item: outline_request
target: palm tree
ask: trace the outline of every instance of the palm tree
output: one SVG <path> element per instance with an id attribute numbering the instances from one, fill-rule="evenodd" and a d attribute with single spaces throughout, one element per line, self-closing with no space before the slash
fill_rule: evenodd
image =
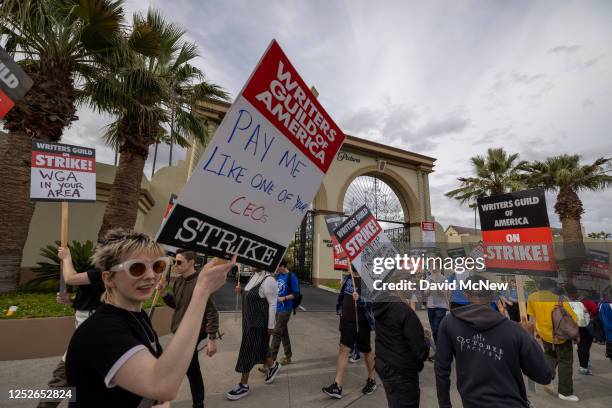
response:
<path id="1" fill-rule="evenodd" d="M 196 46 L 183 40 L 184 31 L 174 24 L 168 22 L 155 10 L 149 9 L 146 16 L 136 13 L 133 20 L 134 27 L 147 26 L 159 37 L 160 53 L 155 56 L 139 55 L 132 59 L 130 66 L 122 68 L 87 84 L 84 89 L 91 106 L 95 109 L 113 114 L 117 119 L 109 125 L 105 137 L 106 142 L 121 152 L 119 163 L 99 233 L 101 237 L 108 229 L 116 227 L 133 228 L 137 215 L 143 171 L 149 148 L 164 132 L 164 125 L 172 122 L 171 136 L 180 146 L 188 146 L 192 136 L 196 141 L 204 141 L 206 136 L 206 122 L 192 113 L 193 106 L 199 101 L 206 99 L 226 99 L 227 95 L 220 87 L 205 82 L 201 71 L 188 63 L 198 56 Z M 193 85 L 194 80 L 202 80 L 201 84 Z"/>
<path id="2" fill-rule="evenodd" d="M 170 139 L 167 133 L 165 132 L 164 132 L 159 135 L 158 136 L 155 142 L 153 161 L 151 175 L 152 179 L 155 173 L 157 161 L 158 149 L 160 143 L 169 144 L 170 144 Z M 116 167 L 116 162 L 115 165 Z"/>
<path id="3" fill-rule="evenodd" d="M 29 200 L 31 149 L 32 138 L 56 143 L 61 139 L 64 129 L 77 119 L 76 113 L 77 85 L 79 80 L 90 77 L 96 72 L 101 62 L 100 58 L 114 48 L 121 34 L 122 2 L 107 0 L 72 1 L 66 0 L 5 0 L 0 3 L 0 41 L 8 52 L 14 55 L 34 83 L 29 91 L 4 118 L 4 128 L 8 131 L 0 151 L 0 190 L 4 192 L 0 197 L 0 212 L 4 215 L 0 227 L 0 293 L 15 291 L 18 280 L 22 255 L 35 205 Z"/>
<path id="4" fill-rule="evenodd" d="M 469 177 L 459 177 L 460 187 L 450 191 L 445 194 L 447 197 L 459 200 L 461 204 L 467 203 L 471 208 L 475 208 L 477 199 L 486 196 L 502 194 L 511 191 L 515 191 L 525 188 L 525 184 L 520 175 L 520 171 L 524 168 L 527 162 L 523 161 L 517 162 L 519 155 L 518 153 L 508 155 L 503 148 L 488 148 L 486 157 L 480 156 L 481 155 L 470 158 L 475 176 Z"/>
<path id="5" fill-rule="evenodd" d="M 580 267 L 584 253 L 584 247 L 581 223 L 581 216 L 584 212 L 583 204 L 578 195 L 580 191 L 589 190 L 593 191 L 604 190 L 612 185 L 612 157 L 607 158 L 603 157 L 596 159 L 592 164 L 580 165 L 580 155 L 569 155 L 565 154 L 548 158 L 542 162 L 538 161 L 526 166 L 527 176 L 527 181 L 531 187 L 540 187 L 553 191 L 558 191 L 557 198 L 554 208 L 561 222 L 565 256 L 569 263 L 567 269 L 570 275 Z"/>

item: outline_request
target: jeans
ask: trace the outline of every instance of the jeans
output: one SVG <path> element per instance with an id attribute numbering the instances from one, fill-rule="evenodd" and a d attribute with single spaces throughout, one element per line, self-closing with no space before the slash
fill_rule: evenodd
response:
<path id="1" fill-rule="evenodd" d="M 557 366 L 558 366 L 559 381 L 558 382 L 558 392 L 563 395 L 567 396 L 573 394 L 573 382 L 572 378 L 573 372 L 573 350 L 572 341 L 568 340 L 561 344 L 552 344 L 542 340 L 545 357 L 551 368 L 554 378 Z"/>
<path id="2" fill-rule="evenodd" d="M 275 328 L 273 332 L 270 347 L 270 354 L 273 361 L 277 360 L 277 357 L 281 342 L 283 346 L 285 357 L 291 358 L 292 354 L 291 345 L 288 329 L 288 325 L 291 315 L 291 311 L 286 312 L 276 312 L 276 319 Z"/>
<path id="3" fill-rule="evenodd" d="M 439 326 L 441 322 L 446 315 L 447 309 L 443 308 L 427 308 L 428 317 L 434 341 L 437 342 L 437 335 Z"/>
<path id="4" fill-rule="evenodd" d="M 586 327 L 580 327 L 579 329 L 580 341 L 577 347 L 577 351 L 580 365 L 581 368 L 588 368 L 588 364 L 590 357 L 590 349 L 593 342 L 593 338 L 589 332 Z"/>
<path id="5" fill-rule="evenodd" d="M 192 359 L 186 373 L 189 381 L 193 404 L 193 408 L 199 408 L 204 407 L 205 389 L 199 361 L 198 350 L 198 344 L 203 340 L 207 338 L 207 333 L 201 332 L 198 338 Z"/>
<path id="6" fill-rule="evenodd" d="M 390 373 L 386 370 L 379 370 L 377 366 L 377 372 L 384 386 L 387 402 L 389 408 L 418 408 L 420 404 L 420 389 L 418 379 L 418 372 L 416 375 L 416 379 L 395 373 Z"/>

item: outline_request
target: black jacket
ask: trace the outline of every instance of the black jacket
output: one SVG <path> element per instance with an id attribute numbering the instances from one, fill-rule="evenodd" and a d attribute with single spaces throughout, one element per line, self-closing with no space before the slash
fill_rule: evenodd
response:
<path id="1" fill-rule="evenodd" d="M 428 358 L 429 348 L 425 340 L 423 327 L 416 313 L 404 302 L 394 301 L 392 302 L 377 302 L 372 306 L 375 320 L 375 348 L 376 352 L 375 363 L 377 370 L 382 377 L 387 377 L 398 375 L 418 380 L 418 374 L 423 368 L 423 362 Z"/>
<path id="2" fill-rule="evenodd" d="M 457 387 L 465 408 L 490 408 L 494 407 L 515 408 L 524 408 L 528 406 L 523 373 L 536 382 L 544 384 L 550 383 L 552 376 L 540 345 L 517 323 L 511 321 L 487 305 L 471 304 L 453 309 L 444 319 L 439 326 L 435 363 L 437 393 L 440 408 L 450 408 L 451 404 L 449 395 L 451 364 L 456 357 L 456 367 Z"/>

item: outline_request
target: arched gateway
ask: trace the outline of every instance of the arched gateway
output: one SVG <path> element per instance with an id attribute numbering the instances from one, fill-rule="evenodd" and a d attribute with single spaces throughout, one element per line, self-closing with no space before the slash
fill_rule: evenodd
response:
<path id="1" fill-rule="evenodd" d="M 308 280 L 315 284 L 324 284 L 332 281 L 337 282 L 340 272 L 333 270 L 333 256 L 331 242 L 325 222 L 324 214 L 342 214 L 349 215 L 350 211 L 365 203 L 377 217 L 392 239 L 415 242 L 421 242 L 420 222 L 432 220 L 429 198 L 428 174 L 432 172 L 435 159 L 396 148 L 347 135 L 344 145 L 326 175 L 313 203 L 311 211 L 306 216 L 296 234 L 295 254 L 296 270 L 303 280 Z"/>

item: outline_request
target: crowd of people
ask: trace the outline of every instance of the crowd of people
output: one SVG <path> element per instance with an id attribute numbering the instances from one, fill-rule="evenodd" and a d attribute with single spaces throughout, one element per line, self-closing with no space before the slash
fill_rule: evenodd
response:
<path id="1" fill-rule="evenodd" d="M 363 395 L 373 394 L 378 386 L 375 373 L 382 384 L 389 408 L 420 407 L 419 375 L 428 359 L 433 362 L 439 408 L 451 407 L 450 390 L 452 365 L 456 374 L 456 386 L 464 407 L 530 407 L 523 376 L 544 386 L 546 391 L 565 401 L 580 401 L 573 388 L 573 351 L 576 342 L 580 374 L 593 375 L 590 352 L 592 342 L 606 342 L 606 357 L 612 361 L 612 297 L 609 288 L 601 302 L 581 296 L 573 285 L 560 286 L 550 278 L 540 279 L 538 288 L 526 301 L 527 316 L 521 316 L 518 305 L 521 300 L 514 284 L 504 293 L 481 290 L 447 291 L 439 288 L 420 293 L 429 321 L 429 331 L 417 316 L 415 298 L 401 293 L 384 293 L 372 302 L 363 293 L 363 282 L 356 271 L 343 277 L 336 308 L 339 316 L 339 344 L 334 381 L 321 391 L 331 398 L 342 398 L 345 373 L 349 363 L 364 358 L 366 371 Z M 205 390 L 199 358 L 201 350 L 208 357 L 215 356 L 219 337 L 219 313 L 211 295 L 226 282 L 227 274 L 236 264 L 236 257 L 226 260 L 215 258 L 197 271 L 195 252 L 178 250 L 173 258 L 158 244 L 145 234 L 126 230 L 112 230 L 97 244 L 92 260 L 96 267 L 84 272 L 75 271 L 68 248 L 59 248 L 65 282 L 78 288 L 74 300 L 58 293 L 58 302 L 72 302 L 75 309 L 76 329 L 64 355 L 53 372 L 49 387 L 77 387 L 79 400 L 70 403 L 70 407 L 166 407 L 176 397 L 184 377 L 188 378 L 194 408 L 205 407 Z M 283 365 L 291 364 L 293 356 L 288 324 L 301 300 L 300 286 L 296 275 L 288 270 L 286 261 L 282 261 L 275 272 L 256 269 L 243 289 L 238 279 L 235 290 L 242 299 L 242 337 L 235 367 L 240 381 L 225 394 L 228 400 L 245 398 L 250 392 L 249 375 L 258 364 L 267 384 L 273 383 Z M 143 304 L 156 290 L 162 294 L 162 299 L 173 311 L 170 330 L 174 334 L 163 350 Z M 436 282 L 467 280 L 482 286 L 489 278 L 432 271 L 427 279 Z M 60 401 L 41 401 L 38 407 L 55 407 Z M 168 279 L 170 268 L 175 272 L 175 280 Z M 281 343 L 285 355 L 278 360 Z M 557 377 L 558 387 L 553 389 L 553 379 Z M 372 331 L 376 342 L 372 348 Z"/>

